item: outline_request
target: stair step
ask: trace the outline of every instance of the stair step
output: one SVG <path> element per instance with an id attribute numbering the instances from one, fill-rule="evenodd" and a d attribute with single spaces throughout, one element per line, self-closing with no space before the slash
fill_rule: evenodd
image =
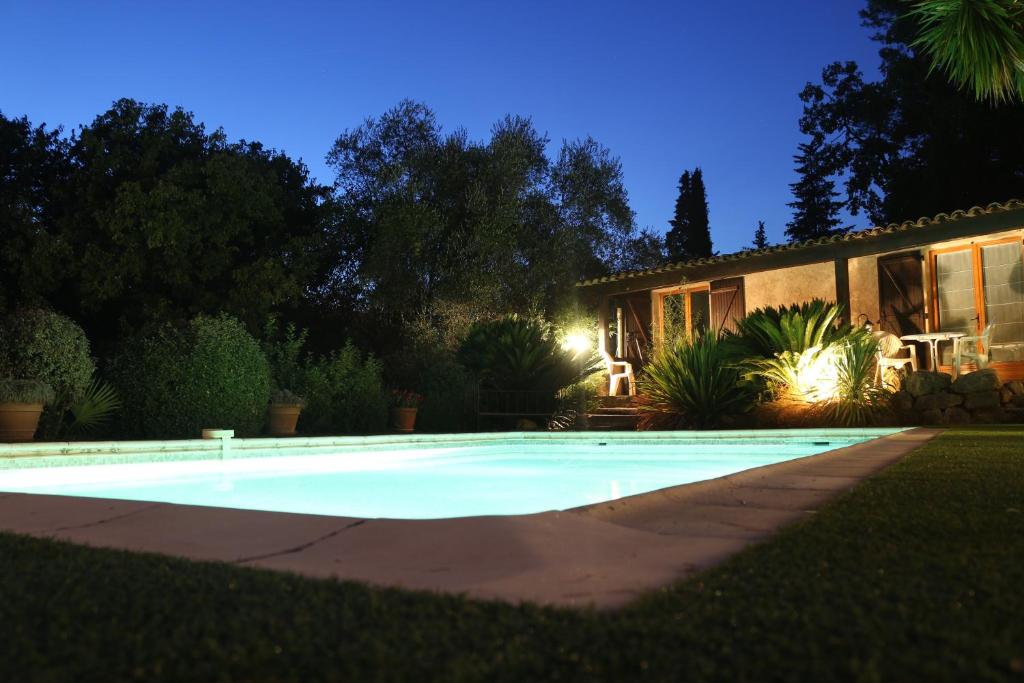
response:
<path id="1" fill-rule="evenodd" d="M 627 430 L 632 431 L 636 430 L 638 422 L 638 417 L 634 414 L 610 414 L 597 413 L 593 414 L 588 414 L 588 425 L 590 430 L 605 431 Z"/>
<path id="2" fill-rule="evenodd" d="M 604 406 L 599 408 L 589 415 L 637 415 L 637 408 L 633 407 L 608 407 Z"/>

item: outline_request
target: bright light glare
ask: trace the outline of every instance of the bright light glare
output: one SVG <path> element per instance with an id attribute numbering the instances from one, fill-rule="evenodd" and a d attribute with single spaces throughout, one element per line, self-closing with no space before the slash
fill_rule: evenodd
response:
<path id="1" fill-rule="evenodd" d="M 833 399 L 837 396 L 839 391 L 838 364 L 837 354 L 834 348 L 819 349 L 821 347 L 813 347 L 802 354 L 795 372 L 796 380 L 795 392 L 804 402 L 811 403 Z"/>
<path id="2" fill-rule="evenodd" d="M 572 351 L 575 356 L 579 356 L 590 350 L 591 346 L 589 335 L 583 332 L 574 332 L 567 335 L 562 344 L 563 350 Z"/>

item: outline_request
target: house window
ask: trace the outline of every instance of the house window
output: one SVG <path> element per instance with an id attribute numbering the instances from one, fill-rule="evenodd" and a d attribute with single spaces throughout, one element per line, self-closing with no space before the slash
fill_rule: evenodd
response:
<path id="1" fill-rule="evenodd" d="M 933 252 L 933 283 L 935 299 L 935 329 L 975 335 L 991 324 L 990 353 L 992 362 L 1024 362 L 1024 257 L 1021 240 L 1015 238 Z M 941 349 L 941 363 L 948 366 L 952 361 L 952 345 L 944 345 Z"/>
<path id="2" fill-rule="evenodd" d="M 701 333 L 706 330 L 710 316 L 710 292 L 707 288 L 678 291 L 661 295 L 662 330 L 661 338 L 667 342 L 672 342 L 677 339 Z"/>

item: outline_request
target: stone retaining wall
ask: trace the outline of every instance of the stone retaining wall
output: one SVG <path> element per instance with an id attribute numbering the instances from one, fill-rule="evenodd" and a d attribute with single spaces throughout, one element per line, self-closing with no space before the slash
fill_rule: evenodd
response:
<path id="1" fill-rule="evenodd" d="M 947 373 L 920 371 L 908 373 L 902 389 L 893 395 L 891 404 L 894 412 L 894 417 L 904 424 L 952 424 L 1024 422 L 1024 383 L 1017 381 L 1002 383 L 994 371 L 986 369 L 962 375 L 955 380 Z"/>

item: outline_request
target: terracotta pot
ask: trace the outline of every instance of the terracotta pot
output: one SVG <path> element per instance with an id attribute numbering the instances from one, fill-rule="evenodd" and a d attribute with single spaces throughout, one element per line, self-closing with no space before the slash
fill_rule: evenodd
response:
<path id="1" fill-rule="evenodd" d="M 269 432 L 271 436 L 295 436 L 297 421 L 302 409 L 300 406 L 279 404 L 272 404 L 269 409 Z"/>
<path id="2" fill-rule="evenodd" d="M 406 433 L 413 432 L 418 408 L 406 408 L 396 407 L 391 409 L 391 426 L 394 431 Z"/>
<path id="3" fill-rule="evenodd" d="M 39 403 L 32 404 L 26 403 L 0 403 L 0 442 L 29 442 L 33 440 L 43 408 L 43 404 Z"/>

